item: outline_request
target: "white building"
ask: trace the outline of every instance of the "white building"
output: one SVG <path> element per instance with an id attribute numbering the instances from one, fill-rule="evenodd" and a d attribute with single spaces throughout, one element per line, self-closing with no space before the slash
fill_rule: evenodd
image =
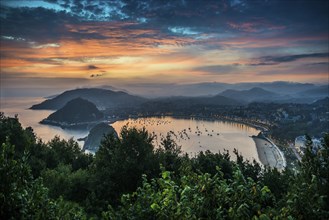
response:
<path id="1" fill-rule="evenodd" d="M 303 154 L 306 149 L 306 137 L 304 134 L 303 136 L 299 136 L 295 138 L 295 147 L 299 152 L 299 153 Z M 316 151 L 320 148 L 321 148 L 321 140 L 313 137 L 311 140 L 312 140 L 313 146 L 313 150 Z"/>

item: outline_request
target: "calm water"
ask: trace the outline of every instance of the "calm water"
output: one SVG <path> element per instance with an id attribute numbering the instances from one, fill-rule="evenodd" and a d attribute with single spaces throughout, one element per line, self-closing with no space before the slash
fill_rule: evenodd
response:
<path id="1" fill-rule="evenodd" d="M 46 110 L 32 110 L 28 109 L 34 104 L 42 102 L 45 98 L 29 98 L 23 97 L 25 98 L 0 98 L 0 111 L 5 113 L 6 116 L 14 116 L 16 113 L 23 127 L 31 126 L 38 137 L 44 141 L 48 141 L 52 139 L 56 135 L 60 136 L 61 138 L 68 139 L 72 137 L 76 140 L 76 139 L 87 136 L 88 131 L 84 130 L 74 130 L 62 129 L 59 127 L 44 125 L 38 123 L 49 115 L 54 111 Z M 82 146 L 84 142 L 79 142 L 80 146 Z"/>
<path id="2" fill-rule="evenodd" d="M 154 144 L 158 146 L 169 131 L 173 139 L 181 146 L 183 151 L 193 156 L 198 152 L 208 150 L 215 152 L 227 150 L 231 153 L 235 147 L 245 158 L 258 160 L 257 152 L 254 141 L 249 136 L 258 134 L 259 131 L 254 128 L 241 124 L 237 123 L 218 121 L 187 119 L 183 119 L 168 117 L 159 118 L 153 117 L 149 118 L 130 119 L 116 122 L 112 125 L 119 134 L 123 125 L 134 126 L 140 128 L 145 127 L 149 132 L 155 136 Z M 45 99 L 41 98 L 23 98 L 7 99 L 1 98 L 0 111 L 5 112 L 5 116 L 13 116 L 17 114 L 23 127 L 31 126 L 38 137 L 45 141 L 51 140 L 55 135 L 59 135 L 61 138 L 68 139 L 72 137 L 76 139 L 87 136 L 88 131 L 84 130 L 75 130 L 63 129 L 53 126 L 39 124 L 39 122 L 53 112 L 49 110 L 28 110 L 34 104 L 39 103 Z M 78 143 L 82 146 L 83 142 Z"/>
<path id="3" fill-rule="evenodd" d="M 226 148 L 231 154 L 235 148 L 246 158 L 250 160 L 255 159 L 259 161 L 256 147 L 251 135 L 256 135 L 260 132 L 256 129 L 242 124 L 229 122 L 194 119 L 185 119 L 169 117 L 163 117 L 161 118 L 155 117 L 148 118 L 130 119 L 122 121 L 118 121 L 111 125 L 119 132 L 123 125 L 127 125 L 130 127 L 134 126 L 138 128 L 145 127 L 149 132 L 155 136 L 154 144 L 158 146 L 169 131 L 172 137 L 182 148 L 182 150 L 192 156 L 201 151 L 209 150 L 215 153 L 219 151 L 223 152 Z"/>

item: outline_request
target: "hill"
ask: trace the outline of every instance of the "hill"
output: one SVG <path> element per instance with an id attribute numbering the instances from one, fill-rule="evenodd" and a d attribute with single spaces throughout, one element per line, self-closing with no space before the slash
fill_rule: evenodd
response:
<path id="1" fill-rule="evenodd" d="M 59 95 L 53 98 L 46 100 L 39 104 L 34 105 L 29 109 L 43 109 L 56 110 L 62 108 L 66 103 L 75 98 L 82 97 L 87 100 L 95 104 L 98 109 L 102 110 L 110 108 L 123 107 L 132 107 L 140 104 L 147 100 L 137 96 L 127 94 L 127 93 L 119 91 L 114 91 L 105 89 L 95 88 L 84 88 L 82 89 L 78 89 L 66 91 Z"/>
<path id="2" fill-rule="evenodd" d="M 237 83 L 233 84 L 217 82 L 206 82 L 190 84 L 161 83 L 135 84 L 125 88 L 131 92 L 145 97 L 155 98 L 156 97 L 181 96 L 187 96 L 191 97 L 206 96 L 216 95 L 229 89 L 236 90 L 249 90 L 255 87 L 261 88 L 268 91 L 276 93 L 282 95 L 291 95 L 300 92 L 317 88 L 317 86 L 313 84 L 309 83 L 287 82 L 285 81 L 275 81 L 273 82 L 253 82 Z"/>
<path id="3" fill-rule="evenodd" d="M 310 89 L 297 93 L 298 96 L 303 96 L 314 97 L 323 98 L 329 96 L 329 85 L 322 85 L 324 86 L 319 86 L 315 88 Z"/>
<path id="4" fill-rule="evenodd" d="M 313 103 L 312 102 L 312 106 L 326 106 L 328 109 L 329 105 L 329 97 L 325 97 L 327 98 L 320 99 L 316 101 Z"/>
<path id="5" fill-rule="evenodd" d="M 206 97 L 171 97 L 154 99 L 144 103 L 141 106 L 141 112 L 156 112 L 160 110 L 163 112 L 167 112 L 180 110 L 187 111 L 192 111 L 195 107 L 199 107 L 201 106 L 205 107 L 210 106 L 238 106 L 246 103 L 229 98 L 219 95 L 214 96 Z"/>
<path id="6" fill-rule="evenodd" d="M 258 102 L 262 101 L 266 101 L 266 102 L 277 99 L 281 96 L 280 95 L 273 92 L 268 91 L 264 89 L 258 87 L 254 87 L 254 88 L 247 90 L 237 91 L 239 90 L 231 90 L 233 89 L 226 90 L 219 94 L 225 97 L 233 99 L 238 100 L 249 102 L 254 102 L 258 101 Z"/>
<path id="7" fill-rule="evenodd" d="M 106 135 L 110 133 L 113 133 L 115 137 L 119 137 L 113 127 L 106 123 L 100 123 L 96 125 L 90 130 L 90 131 L 88 135 L 85 139 L 85 144 L 84 142 L 83 150 L 87 150 L 92 152 L 96 152 L 98 149 L 102 139 L 103 139 L 104 135 Z"/>
<path id="8" fill-rule="evenodd" d="M 63 107 L 50 115 L 45 119 L 40 122 L 44 124 L 49 124 L 64 127 L 68 127 L 85 124 L 101 120 L 104 116 L 102 112 L 100 112 L 94 104 L 84 99 L 80 98 L 77 98 L 70 101 Z"/>

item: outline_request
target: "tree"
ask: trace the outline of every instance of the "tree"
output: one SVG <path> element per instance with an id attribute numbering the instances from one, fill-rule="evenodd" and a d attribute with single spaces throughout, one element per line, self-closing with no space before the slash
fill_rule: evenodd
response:
<path id="1" fill-rule="evenodd" d="M 171 171 L 178 171 L 182 163 L 182 157 L 179 155 L 182 153 L 180 145 L 179 147 L 176 142 L 171 138 L 170 133 L 168 133 L 165 139 L 161 142 L 161 146 L 158 146 L 160 147 L 156 149 L 156 155 L 158 158 L 159 162 L 166 170 Z"/>
<path id="2" fill-rule="evenodd" d="M 152 144 L 152 138 L 145 129 L 129 128 L 129 130 L 125 125 L 122 129 L 120 134 L 121 138 L 117 138 L 110 134 L 106 136 L 101 143 L 99 150 L 96 154 L 92 169 L 92 177 L 94 189 L 94 195 L 91 196 L 92 203 L 96 202 L 101 209 L 106 208 L 108 204 L 116 204 L 123 193 L 127 193 L 135 191 L 140 183 L 141 185 L 142 174 L 146 174 L 152 177 L 156 176 L 159 171 L 159 164 L 154 153 L 154 148 Z"/>
<path id="3" fill-rule="evenodd" d="M 329 205 L 328 200 L 329 176 L 328 172 L 329 166 L 328 148 L 329 140 L 328 142 L 329 135 L 326 134 L 322 143 L 322 147 L 318 150 L 314 148 L 311 138 L 307 136 L 306 146 L 306 150 L 300 165 L 300 169 L 296 174 L 292 175 L 290 181 L 292 182 L 284 199 L 286 201 L 286 206 L 281 211 L 283 216 L 290 215 L 296 216 L 300 219 L 329 219 Z"/>
<path id="4" fill-rule="evenodd" d="M 62 200 L 56 201 L 49 198 L 47 188 L 43 186 L 42 179 L 33 180 L 27 161 L 27 155 L 24 155 L 21 160 L 14 158 L 15 153 L 14 146 L 8 142 L 1 144 L 0 165 L 0 219 L 57 219 L 61 216 L 65 219 L 84 219 L 85 216 L 81 208 L 77 205 Z"/>
<path id="5" fill-rule="evenodd" d="M 24 153 L 24 151 L 30 148 L 36 140 L 35 134 L 33 133 L 33 129 L 30 127 L 23 129 L 16 114 L 14 118 L 10 117 L 6 117 L 3 112 L 0 112 L 0 143 L 5 143 L 8 138 L 10 142 L 10 143 L 14 145 L 15 145 L 15 157 L 20 158 Z"/>
<path id="6" fill-rule="evenodd" d="M 67 165 L 61 164 L 54 169 L 47 169 L 42 173 L 42 177 L 44 181 L 45 186 L 49 189 L 49 194 L 51 198 L 57 199 L 62 196 L 65 200 L 73 201 L 82 204 L 84 203 L 91 190 L 90 189 L 89 178 L 89 174 L 88 170 L 78 169 L 80 170 L 74 171 L 72 169 L 72 165 Z"/>
<path id="7" fill-rule="evenodd" d="M 219 169 L 216 175 L 212 176 L 209 174 L 197 174 L 193 172 L 182 176 L 177 180 L 173 180 L 169 171 L 163 171 L 161 177 L 148 181 L 145 175 L 143 179 L 143 185 L 134 193 L 122 196 L 122 206 L 116 209 L 110 206 L 108 211 L 103 213 L 103 219 L 203 219 L 268 219 L 278 213 L 273 207 L 274 203 L 274 199 L 269 189 L 258 184 L 250 178 L 245 178 L 237 166 L 235 166 L 232 182 L 223 178 L 223 174 Z"/>

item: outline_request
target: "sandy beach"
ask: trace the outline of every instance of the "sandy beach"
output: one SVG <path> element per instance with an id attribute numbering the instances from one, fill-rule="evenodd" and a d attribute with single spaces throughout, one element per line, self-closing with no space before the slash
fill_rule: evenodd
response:
<path id="1" fill-rule="evenodd" d="M 256 145 L 257 150 L 258 154 L 260 160 L 264 166 L 268 166 L 272 168 L 276 168 L 280 170 L 284 169 L 286 166 L 286 162 L 283 154 L 274 143 L 269 140 L 269 139 L 261 137 L 253 136 L 253 139 Z"/>

